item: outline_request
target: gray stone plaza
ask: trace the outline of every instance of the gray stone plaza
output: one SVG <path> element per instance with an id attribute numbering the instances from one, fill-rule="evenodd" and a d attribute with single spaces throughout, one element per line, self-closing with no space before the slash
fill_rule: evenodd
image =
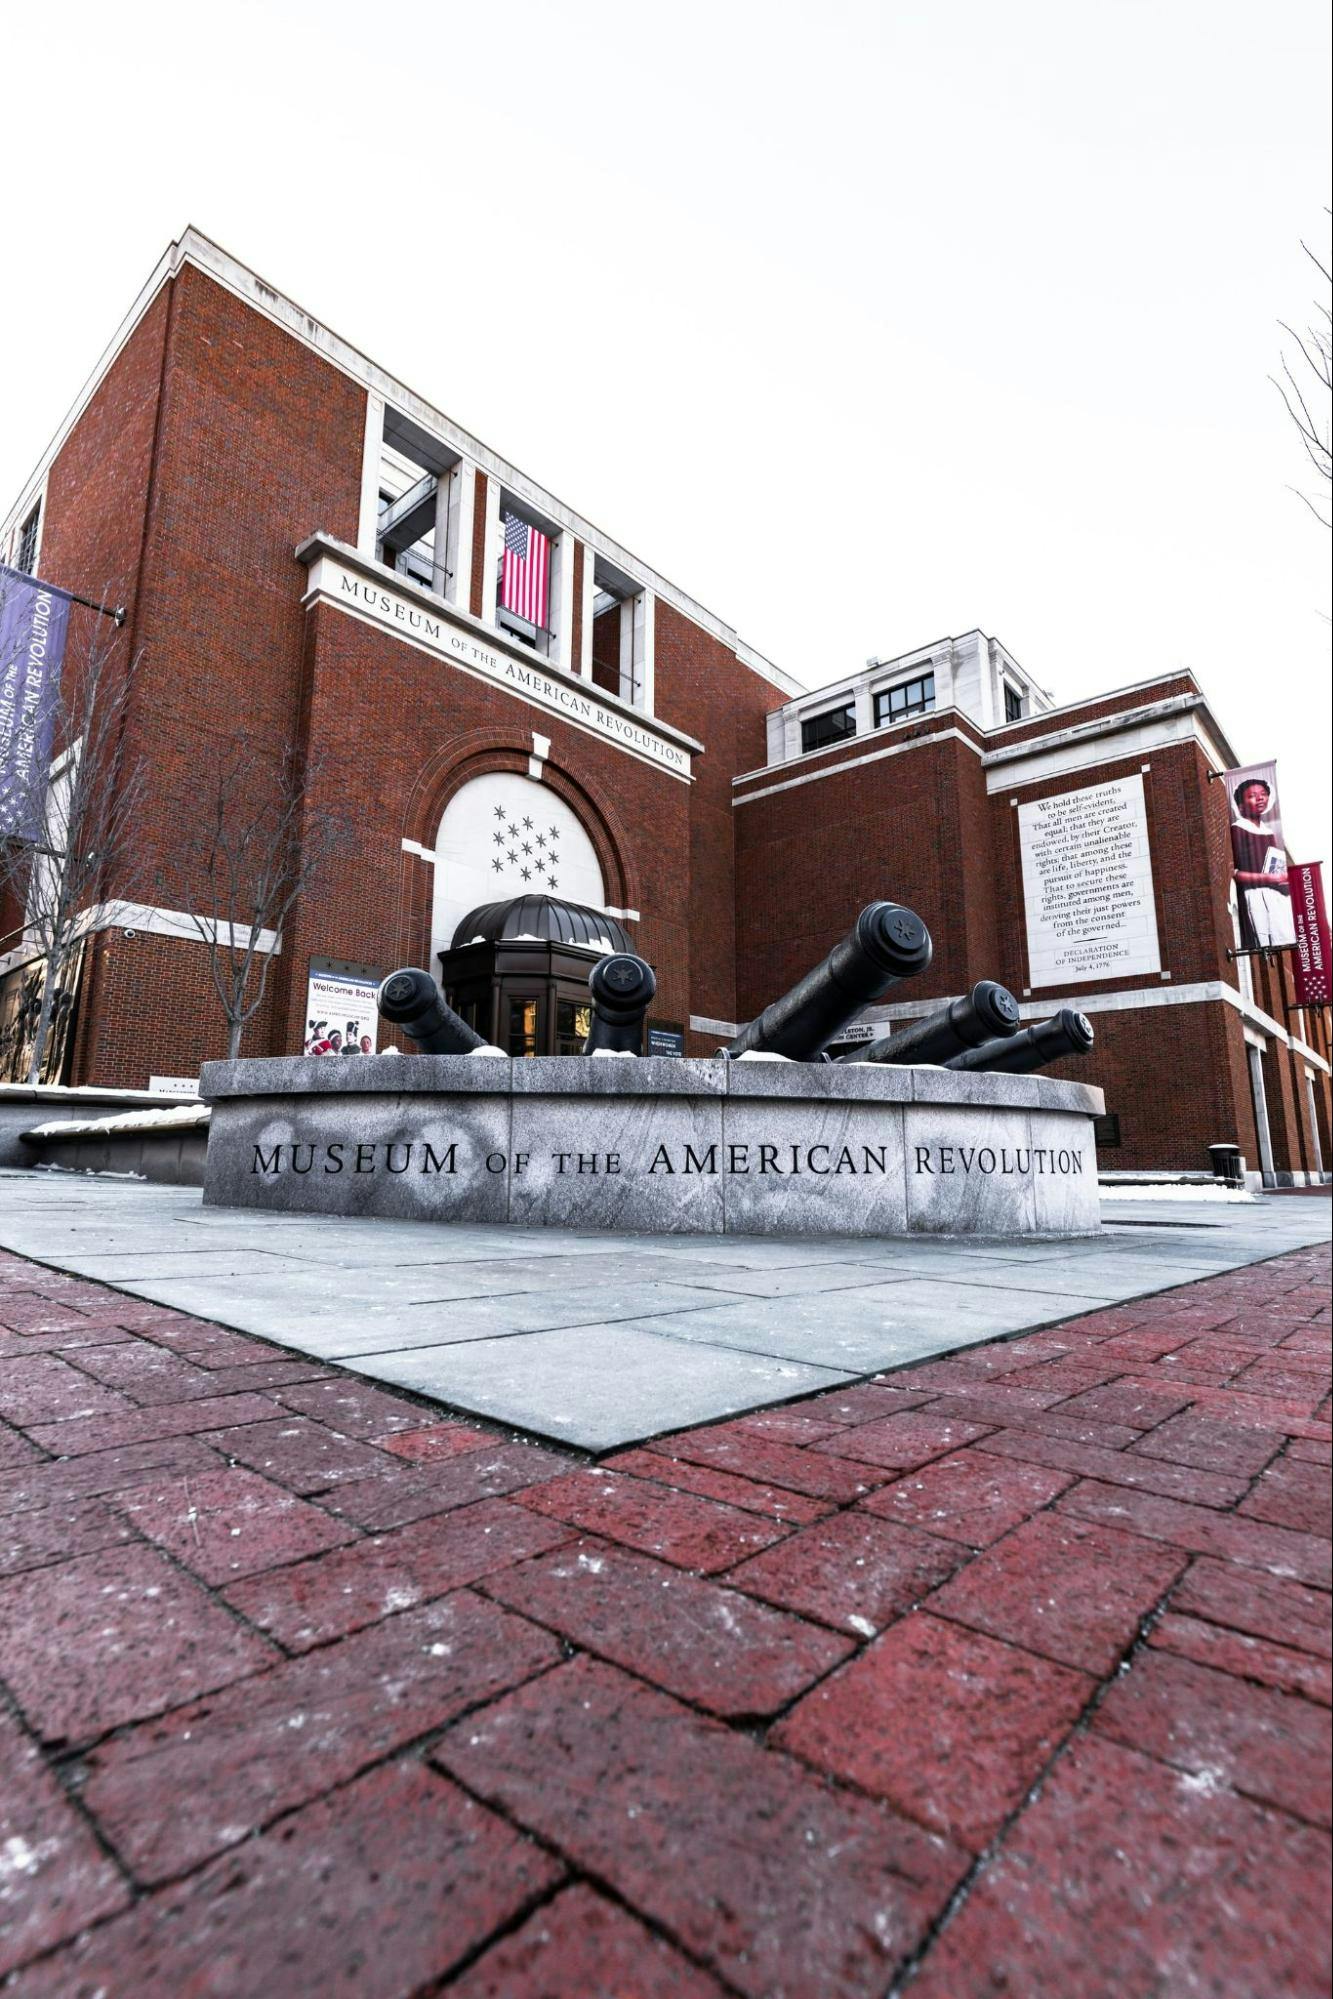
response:
<path id="1" fill-rule="evenodd" d="M 0 1246 L 146 1299 L 228 1325 L 525 1432 L 598 1451 L 804 1394 L 1247 1265 L 1329 1237 L 1329 1208 L 1319 1200 L 1104 1201 L 1102 1233 L 1064 1240 L 670 1235 L 239 1211 L 204 1206 L 198 1190 L 30 1173 L 0 1173 Z"/>

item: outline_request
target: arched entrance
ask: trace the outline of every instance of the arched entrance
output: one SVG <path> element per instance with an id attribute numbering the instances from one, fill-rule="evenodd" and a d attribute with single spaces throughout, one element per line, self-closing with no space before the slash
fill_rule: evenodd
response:
<path id="1" fill-rule="evenodd" d="M 551 787 L 510 770 L 479 774 L 454 793 L 443 815 L 437 836 L 432 934 L 432 956 L 450 1003 L 485 1037 L 515 1055 L 578 1053 L 588 1030 L 587 972 L 599 955 L 634 948 L 623 926 L 605 913 L 606 889 L 597 850 L 573 808 Z"/>
<path id="2" fill-rule="evenodd" d="M 550 895 L 599 911 L 607 902 L 602 870 L 594 844 L 573 809 L 552 787 L 511 771 L 493 771 L 474 777 L 453 794 L 443 814 L 436 838 L 431 960 L 452 947 L 457 926 L 468 912 L 495 902 L 528 895 Z"/>

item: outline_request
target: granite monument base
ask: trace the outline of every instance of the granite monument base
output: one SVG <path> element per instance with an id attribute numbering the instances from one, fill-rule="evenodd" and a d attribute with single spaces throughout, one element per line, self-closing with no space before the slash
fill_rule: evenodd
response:
<path id="1" fill-rule="evenodd" d="M 1100 1224 L 1092 1118 L 1103 1110 L 1099 1090 L 1049 1078 L 861 1065 L 647 1058 L 444 1056 L 398 1054 L 373 1058 L 279 1058 L 205 1064 L 200 1092 L 213 1107 L 203 1193 L 207 1204 L 289 1212 L 654 1233 L 1042 1237 L 1097 1233 Z"/>

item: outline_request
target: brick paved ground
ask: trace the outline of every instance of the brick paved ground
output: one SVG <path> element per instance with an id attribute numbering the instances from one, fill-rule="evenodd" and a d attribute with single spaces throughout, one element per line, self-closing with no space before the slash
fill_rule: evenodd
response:
<path id="1" fill-rule="evenodd" d="M 462 1999 L 797 1999 L 910 1992 L 913 1998 L 1319 1994 L 1327 1988 L 1330 1642 L 1328 1254 L 1314 1249 L 798 1404 L 666 1439 L 595 1464 L 484 1430 L 230 1331 L 7 1256 L 0 1259 L 0 1961 L 17 1995 L 381 1998 L 446 1989 Z"/>

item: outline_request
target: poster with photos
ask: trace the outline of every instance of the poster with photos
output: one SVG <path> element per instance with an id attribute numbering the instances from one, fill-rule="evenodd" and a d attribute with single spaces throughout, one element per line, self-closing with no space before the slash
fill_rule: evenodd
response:
<path id="1" fill-rule="evenodd" d="M 303 1051 L 306 1055 L 347 1057 L 376 1054 L 379 1018 L 376 999 L 380 977 L 366 968 L 344 969 L 325 968 L 313 963 L 308 977 L 306 1017 Z"/>

